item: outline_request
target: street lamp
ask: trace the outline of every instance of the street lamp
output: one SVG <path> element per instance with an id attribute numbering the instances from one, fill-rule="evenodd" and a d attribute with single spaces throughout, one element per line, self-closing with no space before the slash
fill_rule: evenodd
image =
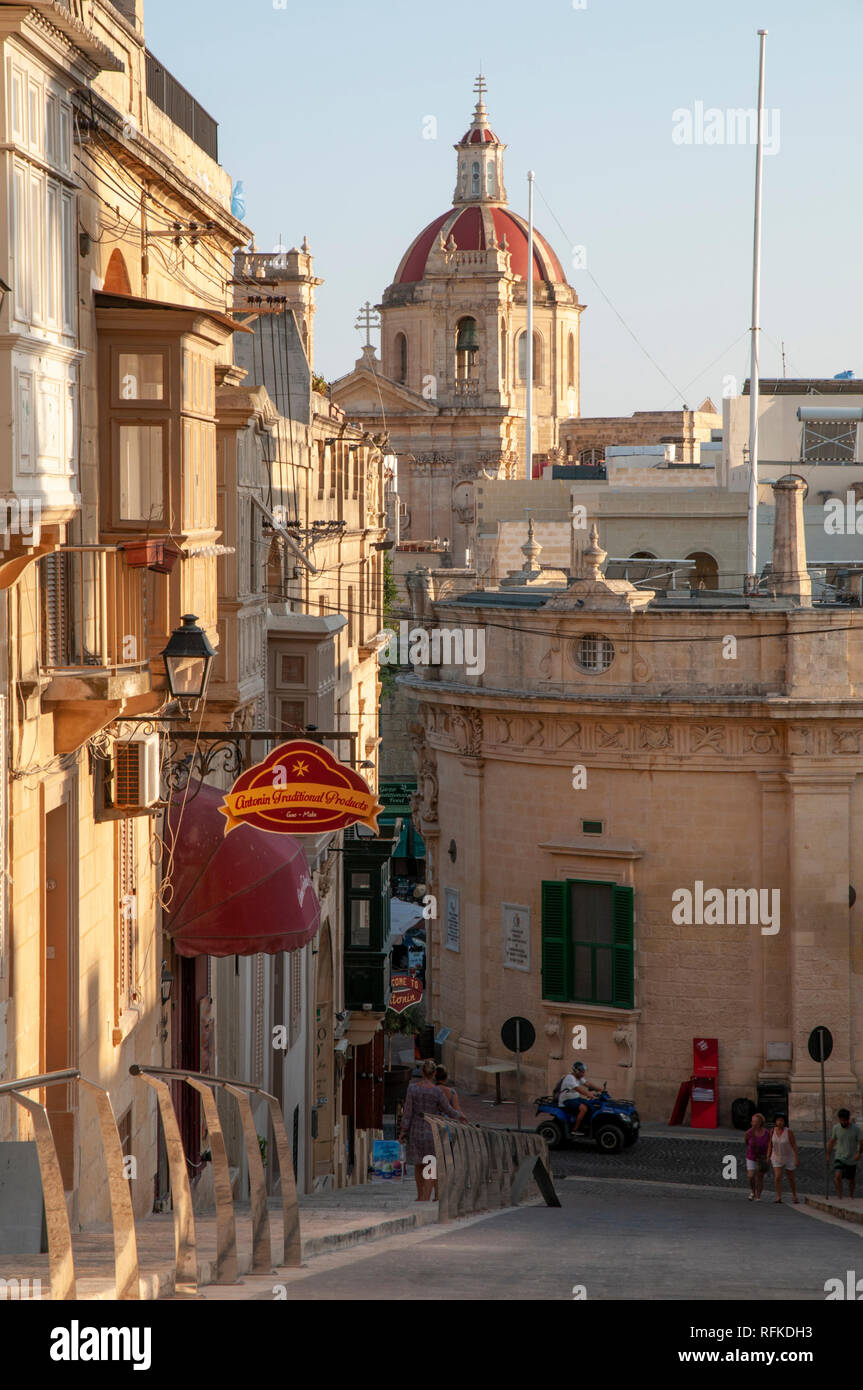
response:
<path id="1" fill-rule="evenodd" d="M 174 981 L 174 978 L 168 969 L 167 960 L 163 960 L 161 970 L 160 984 L 161 1002 L 166 1007 L 170 1000 Z"/>
<path id="2" fill-rule="evenodd" d="M 182 626 L 173 631 L 166 647 L 162 653 L 166 671 L 169 690 L 172 697 L 196 701 L 202 699 L 206 689 L 215 652 L 206 634 L 197 624 L 197 615 L 186 614 L 182 618 Z"/>

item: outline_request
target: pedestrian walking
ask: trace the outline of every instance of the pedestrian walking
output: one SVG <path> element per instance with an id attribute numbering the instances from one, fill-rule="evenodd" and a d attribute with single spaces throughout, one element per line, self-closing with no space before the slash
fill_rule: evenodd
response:
<path id="1" fill-rule="evenodd" d="M 839 1201 L 843 1196 L 843 1179 L 848 1181 L 850 1199 L 854 1199 L 856 1180 L 856 1166 L 863 1151 L 863 1132 L 857 1124 L 853 1123 L 848 1109 L 842 1108 L 837 1111 L 837 1122 L 833 1127 L 827 1149 L 826 1158 L 828 1165 L 835 1152 L 833 1165 L 834 1181 Z"/>
<path id="2" fill-rule="evenodd" d="M 786 1116 L 779 1114 L 775 1117 L 774 1127 L 771 1133 L 768 1149 L 768 1160 L 773 1168 L 776 1196 L 774 1204 L 782 1204 L 782 1175 L 784 1170 L 792 1193 L 794 1204 L 799 1204 L 796 1189 L 794 1172 L 799 1163 L 799 1153 L 793 1132 L 786 1126 Z"/>
<path id="3" fill-rule="evenodd" d="M 430 1059 L 423 1063 L 420 1078 L 409 1085 L 401 1120 L 400 1141 L 407 1144 L 407 1161 L 413 1163 L 418 1202 L 429 1200 L 436 1185 L 436 1178 L 425 1178 L 423 1170 L 429 1159 L 433 1160 L 435 1151 L 431 1128 L 426 1118 L 429 1114 L 445 1115 L 457 1120 L 463 1117 L 449 1102 L 443 1092 L 435 1083 L 436 1063 Z"/>
<path id="4" fill-rule="evenodd" d="M 750 1190 L 748 1201 L 761 1200 L 765 1176 L 769 1170 L 768 1153 L 770 1134 L 766 1126 L 765 1118 L 759 1111 L 752 1115 L 751 1127 L 746 1131 L 746 1164 Z"/>
<path id="5" fill-rule="evenodd" d="M 440 1065 L 436 1067 L 435 1080 L 436 1084 L 443 1092 L 448 1102 L 458 1113 L 460 1119 L 467 1122 L 467 1118 L 461 1110 L 456 1090 L 449 1079 L 447 1069 Z"/>

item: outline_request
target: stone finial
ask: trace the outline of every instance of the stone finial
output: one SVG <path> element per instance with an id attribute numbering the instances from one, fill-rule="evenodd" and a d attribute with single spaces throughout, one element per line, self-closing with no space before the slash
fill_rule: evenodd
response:
<path id="1" fill-rule="evenodd" d="M 652 590 L 638 589 L 626 580 L 607 579 L 601 571 L 608 554 L 600 545 L 598 527 L 594 522 L 590 531 L 590 544 L 581 552 L 573 551 L 573 576 L 565 592 L 550 599 L 546 607 L 551 611 L 570 610 L 577 608 L 613 610 L 634 612 L 647 606 L 655 596 Z"/>
<path id="2" fill-rule="evenodd" d="M 599 542 L 599 532 L 595 522 L 590 529 L 590 545 L 582 552 L 582 562 L 585 578 L 591 580 L 598 580 L 601 576 L 601 567 L 607 556 L 607 552 L 603 550 Z"/>
<path id="3" fill-rule="evenodd" d="M 310 246 L 307 235 L 304 235 L 304 237 L 301 248 L 303 253 L 310 254 Z"/>
<path id="4" fill-rule="evenodd" d="M 528 539 L 520 548 L 525 557 L 525 563 L 522 568 L 524 572 L 538 573 L 541 569 L 537 558 L 543 548 L 535 539 L 533 516 L 528 519 Z"/>

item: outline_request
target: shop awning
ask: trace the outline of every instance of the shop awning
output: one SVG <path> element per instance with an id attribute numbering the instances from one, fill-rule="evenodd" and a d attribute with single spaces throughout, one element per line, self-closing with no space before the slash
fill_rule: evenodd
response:
<path id="1" fill-rule="evenodd" d="M 224 794 L 214 787 L 193 785 L 185 802 L 183 792 L 175 793 L 168 812 L 166 868 L 172 889 L 164 924 L 180 956 L 273 954 L 300 949 L 313 939 L 320 925 L 320 909 L 301 842 L 296 838 L 242 826 L 225 835 L 225 819 L 219 810 Z"/>

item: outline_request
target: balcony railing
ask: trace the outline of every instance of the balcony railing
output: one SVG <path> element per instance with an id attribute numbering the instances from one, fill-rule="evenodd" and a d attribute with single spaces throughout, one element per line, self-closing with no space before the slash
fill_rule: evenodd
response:
<path id="1" fill-rule="evenodd" d="M 455 395 L 458 397 L 478 397 L 479 393 L 479 383 L 478 379 L 456 379 L 455 384 Z"/>
<path id="2" fill-rule="evenodd" d="M 129 568 L 118 548 L 105 546 L 65 546 L 39 560 L 41 607 L 41 665 L 44 672 L 56 675 L 129 671 L 146 666 L 148 652 L 144 621 L 143 570 Z"/>
<path id="3" fill-rule="evenodd" d="M 147 96 L 214 161 L 218 163 L 218 124 L 200 105 L 184 87 L 147 50 L 146 57 Z"/>

